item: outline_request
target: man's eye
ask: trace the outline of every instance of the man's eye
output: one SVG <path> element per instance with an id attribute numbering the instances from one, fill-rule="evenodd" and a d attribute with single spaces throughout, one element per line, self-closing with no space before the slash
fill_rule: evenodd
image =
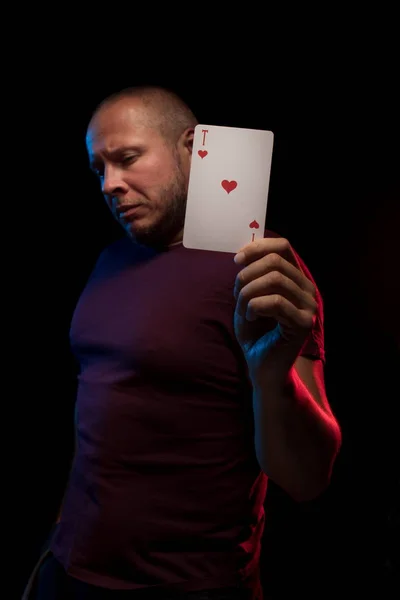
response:
<path id="1" fill-rule="evenodd" d="M 122 164 L 129 164 L 133 162 L 138 158 L 137 155 L 127 155 L 122 158 Z"/>

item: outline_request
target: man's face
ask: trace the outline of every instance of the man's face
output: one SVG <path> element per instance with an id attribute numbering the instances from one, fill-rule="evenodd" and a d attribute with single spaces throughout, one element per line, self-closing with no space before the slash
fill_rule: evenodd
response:
<path id="1" fill-rule="evenodd" d="M 155 128 L 150 127 L 146 119 L 145 108 L 138 99 L 123 99 L 101 109 L 89 126 L 86 141 L 88 153 L 92 169 L 98 174 L 106 201 L 115 218 L 132 238 L 142 244 L 151 246 L 166 245 L 181 241 L 186 205 L 186 201 L 191 154 L 192 133 L 188 130 L 180 139 L 176 148 L 172 148 Z"/>

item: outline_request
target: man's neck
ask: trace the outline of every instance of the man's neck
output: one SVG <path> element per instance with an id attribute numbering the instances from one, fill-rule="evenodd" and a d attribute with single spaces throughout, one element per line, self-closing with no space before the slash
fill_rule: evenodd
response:
<path id="1" fill-rule="evenodd" d="M 182 243 L 183 239 L 183 230 L 181 230 L 173 239 L 169 245 L 168 243 L 168 247 L 174 246 Z"/>

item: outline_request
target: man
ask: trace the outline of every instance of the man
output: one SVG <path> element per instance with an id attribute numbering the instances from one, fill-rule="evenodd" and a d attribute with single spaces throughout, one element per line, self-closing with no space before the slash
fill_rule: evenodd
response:
<path id="1" fill-rule="evenodd" d="M 268 477 L 299 502 L 317 497 L 327 486 L 341 441 L 340 428 L 330 409 L 324 386 L 323 314 L 321 298 L 306 266 L 285 239 L 266 231 L 265 238 L 241 248 L 237 255 L 186 249 L 181 243 L 196 118 L 182 100 L 168 90 L 150 87 L 125 90 L 106 99 L 96 110 L 88 126 L 86 144 L 92 170 L 98 175 L 106 202 L 126 234 L 102 252 L 77 305 L 71 325 L 71 346 L 81 365 L 76 406 L 76 453 L 49 559 L 43 565 L 36 598 L 177 598 L 260 598 L 259 559 L 264 520 L 264 503 Z"/>

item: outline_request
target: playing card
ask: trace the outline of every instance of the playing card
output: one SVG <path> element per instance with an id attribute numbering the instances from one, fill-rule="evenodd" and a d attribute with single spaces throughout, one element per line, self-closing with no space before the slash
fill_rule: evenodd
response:
<path id="1" fill-rule="evenodd" d="M 188 248 L 236 253 L 242 246 L 264 235 L 274 136 L 272 131 L 199 124 L 195 129 L 193 151 L 190 173 L 183 238 L 183 245 Z"/>

